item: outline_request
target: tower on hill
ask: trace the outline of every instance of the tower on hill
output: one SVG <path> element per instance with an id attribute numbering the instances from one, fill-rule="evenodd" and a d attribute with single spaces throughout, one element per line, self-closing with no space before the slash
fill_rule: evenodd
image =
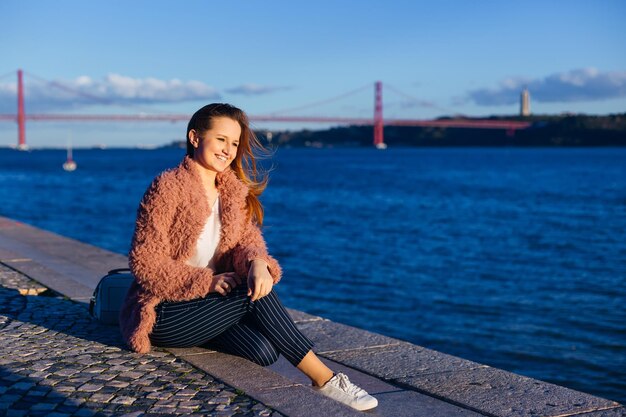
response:
<path id="1" fill-rule="evenodd" d="M 520 101 L 520 115 L 523 116 L 530 116 L 530 95 L 527 88 L 524 88 L 524 89 L 521 94 Z"/>

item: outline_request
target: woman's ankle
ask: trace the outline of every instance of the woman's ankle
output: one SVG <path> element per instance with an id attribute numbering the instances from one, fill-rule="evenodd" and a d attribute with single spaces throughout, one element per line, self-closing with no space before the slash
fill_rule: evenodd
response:
<path id="1" fill-rule="evenodd" d="M 318 387 L 322 387 L 336 375 L 337 374 L 333 372 L 331 377 L 325 380 L 320 384 L 318 382 L 314 381 L 312 381 L 313 386 Z"/>
<path id="2" fill-rule="evenodd" d="M 322 386 L 335 375 L 333 371 L 318 358 L 311 349 L 300 362 L 296 367 L 305 374 L 312 382 L 312 386 Z"/>

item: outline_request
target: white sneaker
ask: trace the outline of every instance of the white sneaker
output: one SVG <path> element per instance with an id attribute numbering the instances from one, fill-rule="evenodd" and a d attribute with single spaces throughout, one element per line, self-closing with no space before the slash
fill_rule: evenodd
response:
<path id="1" fill-rule="evenodd" d="M 349 406 L 357 410 L 362 411 L 368 410 L 374 408 L 378 405 L 377 399 L 370 395 L 364 390 L 352 383 L 346 375 L 342 373 L 336 373 L 323 387 L 312 387 L 318 392 L 326 396 Z"/>

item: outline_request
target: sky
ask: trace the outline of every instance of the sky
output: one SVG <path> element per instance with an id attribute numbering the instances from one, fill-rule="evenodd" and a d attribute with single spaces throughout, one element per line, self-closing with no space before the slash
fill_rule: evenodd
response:
<path id="1" fill-rule="evenodd" d="M 519 114 L 519 94 L 525 86 L 531 94 L 531 111 L 535 114 L 583 113 L 600 114 L 626 113 L 626 1 L 465 1 L 461 0 L 419 1 L 250 1 L 236 2 L 186 1 L 57 1 L 5 0 L 0 2 L 0 114 L 16 114 L 16 69 L 24 69 L 26 113 L 101 114 L 173 113 L 190 115 L 208 102 L 231 102 L 251 115 L 273 115 L 347 117 L 373 117 L 375 81 L 383 82 L 384 118 L 430 119 L 446 115 L 486 116 Z M 32 147 L 64 147 L 70 137 L 74 146 L 152 146 L 184 139 L 186 123 L 100 123 L 27 121 L 27 143 Z M 256 129 L 320 129 L 329 125 L 295 123 L 255 122 Z M 0 147 L 17 143 L 17 124 L 0 120 Z"/>

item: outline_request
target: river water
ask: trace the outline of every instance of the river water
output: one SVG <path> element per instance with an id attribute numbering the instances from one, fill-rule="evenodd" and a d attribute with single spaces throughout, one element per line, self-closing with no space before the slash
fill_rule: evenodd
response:
<path id="1" fill-rule="evenodd" d="M 281 263 L 286 274 L 276 290 L 288 306 L 472 360 L 626 403 L 626 148 L 563 149 L 475 148 L 391 148 L 385 151 L 361 148 L 307 149 L 279 149 L 265 166 L 273 166 L 270 183 L 262 198 L 266 212 L 265 236 L 270 250 Z M 61 170 L 65 152 L 52 150 L 21 152 L 0 149 L 0 214 L 123 254 L 128 251 L 138 201 L 155 174 L 179 163 L 183 150 L 75 150 L 78 170 L 70 174 Z"/>

